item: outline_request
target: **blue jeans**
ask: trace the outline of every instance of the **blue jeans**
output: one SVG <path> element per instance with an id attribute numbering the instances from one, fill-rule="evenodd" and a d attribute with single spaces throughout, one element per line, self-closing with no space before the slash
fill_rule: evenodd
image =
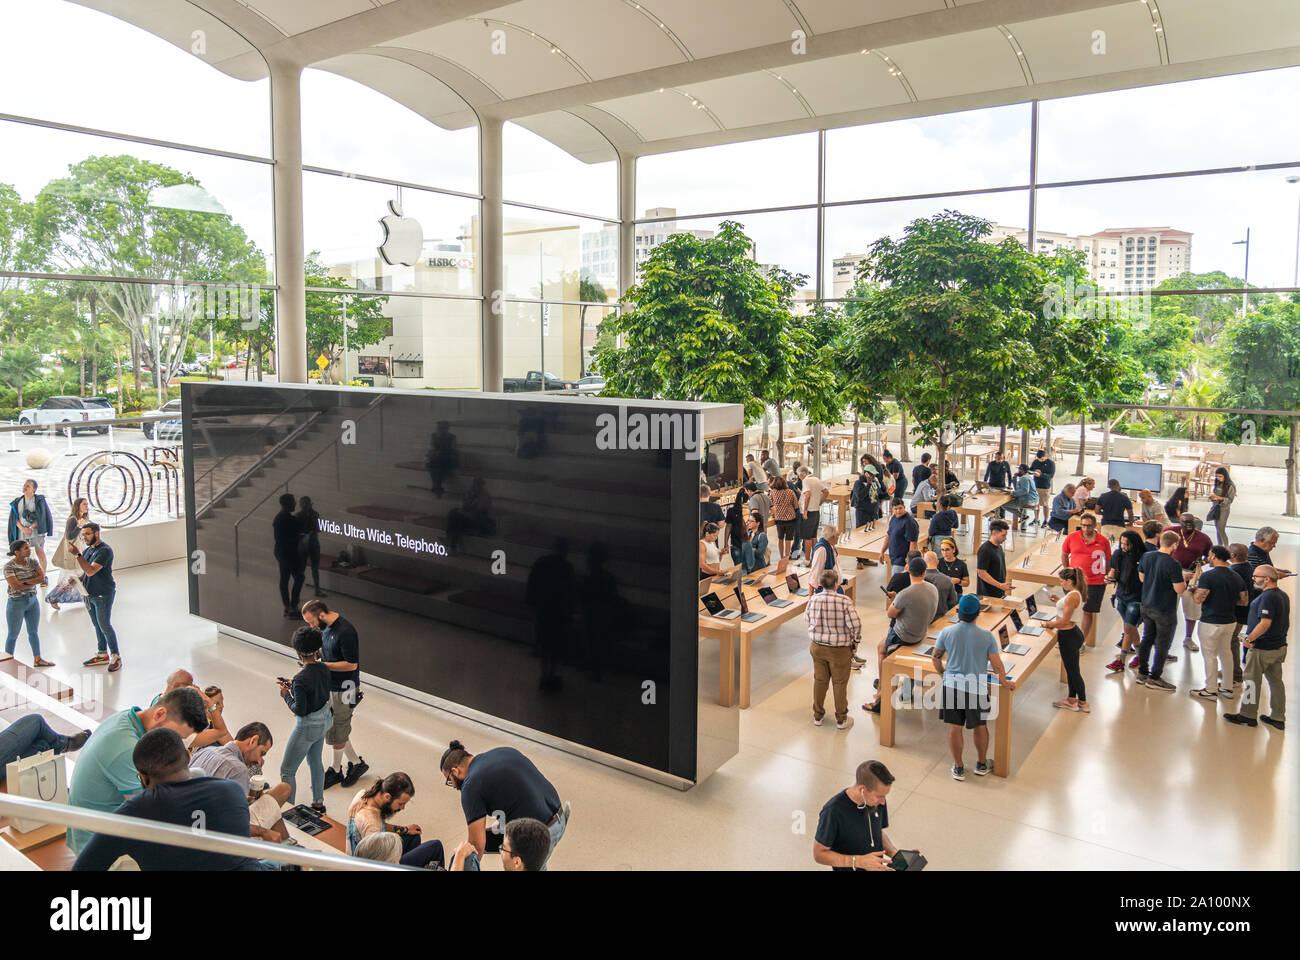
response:
<path id="1" fill-rule="evenodd" d="M 562 808 L 555 822 L 548 827 L 551 841 L 546 860 L 541 869 L 546 870 L 546 865 L 564 834 L 567 826 L 567 819 Z"/>
<path id="2" fill-rule="evenodd" d="M 116 634 L 111 624 L 110 620 L 115 591 L 102 595 L 87 595 L 85 601 L 96 635 L 98 653 L 108 652 L 115 656 L 119 654 Z"/>
<path id="3" fill-rule="evenodd" d="M 27 633 L 33 656 L 39 659 L 40 651 L 38 632 L 40 620 L 40 605 L 38 597 L 34 593 L 18 598 L 8 598 L 6 613 L 8 632 L 5 647 L 6 653 L 13 655 L 18 635 L 25 620 Z"/>
<path id="4" fill-rule="evenodd" d="M 318 710 L 306 716 L 299 716 L 286 745 L 280 769 L 281 781 L 289 784 L 291 788 L 288 802 L 294 805 L 296 794 L 296 773 L 305 757 L 309 769 L 313 803 L 323 803 L 323 796 L 325 772 L 322 761 L 322 751 L 325 735 L 332 723 L 331 706 L 327 703 Z"/>
<path id="5" fill-rule="evenodd" d="M 8 763 L 49 750 L 54 750 L 57 755 L 66 751 L 68 738 L 54 732 L 40 714 L 28 714 L 17 719 L 7 728 L 0 732 L 0 781 L 4 780 L 6 773 L 5 768 Z"/>

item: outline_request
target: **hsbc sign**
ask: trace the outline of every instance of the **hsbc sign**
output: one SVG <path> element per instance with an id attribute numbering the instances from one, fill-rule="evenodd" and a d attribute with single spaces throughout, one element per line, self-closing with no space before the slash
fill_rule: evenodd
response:
<path id="1" fill-rule="evenodd" d="M 429 257 L 426 261 L 426 265 L 431 268 L 458 269 L 473 269 L 474 265 L 474 261 L 472 257 L 462 256 L 458 257 L 452 256 L 444 256 L 442 257 Z"/>

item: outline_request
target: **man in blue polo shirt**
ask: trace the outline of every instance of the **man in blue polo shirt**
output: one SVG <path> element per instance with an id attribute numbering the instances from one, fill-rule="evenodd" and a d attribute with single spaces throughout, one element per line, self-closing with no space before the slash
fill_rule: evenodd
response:
<path id="1" fill-rule="evenodd" d="M 884 563 L 888 559 L 891 565 L 891 575 L 903 572 L 908 552 L 916 548 L 919 534 L 919 526 L 915 518 L 908 513 L 906 502 L 899 496 L 892 501 L 892 516 L 889 522 L 886 545 L 880 556 L 880 562 Z"/>
<path id="2" fill-rule="evenodd" d="M 115 812 L 125 799 L 137 793 L 141 788 L 133 758 L 134 747 L 147 732 L 162 727 L 174 730 L 183 738 L 203 731 L 208 725 L 203 697 L 196 689 L 185 687 L 168 692 L 156 706 L 144 709 L 133 707 L 108 717 L 94 732 L 81 750 L 74 768 L 68 794 L 69 805 L 105 812 Z M 92 833 L 70 828 L 65 841 L 74 853 L 79 853 L 89 841 Z"/>

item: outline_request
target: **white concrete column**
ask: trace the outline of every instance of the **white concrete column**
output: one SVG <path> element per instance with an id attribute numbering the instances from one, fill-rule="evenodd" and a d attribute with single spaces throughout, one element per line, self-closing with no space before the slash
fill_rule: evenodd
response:
<path id="1" fill-rule="evenodd" d="M 274 232 L 274 275 L 279 288 L 275 297 L 277 333 L 277 377 L 281 383 L 307 383 L 301 139 L 300 87 L 300 67 L 273 63 L 270 68 L 273 174 Z"/>
<path id="2" fill-rule="evenodd" d="M 481 390 L 485 392 L 500 392 L 503 386 L 504 272 L 503 262 L 502 155 L 503 122 L 498 118 L 480 117 L 480 179 L 483 198 L 481 206 L 480 254 L 482 294 L 481 371 Z"/>
<path id="3" fill-rule="evenodd" d="M 636 157 L 620 150 L 619 155 L 619 188 L 618 205 L 620 221 L 619 240 L 619 285 L 620 299 L 635 281 L 635 226 L 634 222 L 636 214 Z"/>

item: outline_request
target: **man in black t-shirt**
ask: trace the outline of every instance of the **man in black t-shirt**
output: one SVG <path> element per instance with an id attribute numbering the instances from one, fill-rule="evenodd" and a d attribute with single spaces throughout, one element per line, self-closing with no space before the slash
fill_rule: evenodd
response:
<path id="1" fill-rule="evenodd" d="M 1251 602 L 1246 635 L 1243 642 L 1247 649 L 1240 712 L 1224 715 L 1224 719 L 1235 724 L 1256 727 L 1259 719 L 1280 730 L 1284 730 L 1286 703 L 1283 670 L 1287 649 L 1287 639 L 1290 623 L 1290 600 L 1278 587 L 1280 572 L 1270 564 L 1262 564 L 1254 570 L 1255 585 L 1262 592 Z M 1269 683 L 1270 715 L 1258 716 L 1263 691 L 1261 683 L 1265 678 Z"/>
<path id="2" fill-rule="evenodd" d="M 235 781 L 222 778 L 189 776 L 189 755 L 178 732 L 160 726 L 144 734 L 133 749 L 132 759 L 144 790 L 124 802 L 113 813 L 187 827 L 201 822 L 204 830 L 249 839 L 249 806 L 243 789 Z M 81 851 L 72 867 L 73 871 L 105 871 L 122 855 L 130 856 L 142 871 L 214 871 L 275 869 L 275 865 L 248 858 L 96 833 Z"/>
<path id="3" fill-rule="evenodd" d="M 1133 522 L 1132 500 L 1122 490 L 1121 481 L 1113 478 L 1108 481 L 1109 490 L 1098 499 L 1098 506 L 1101 511 L 1101 532 L 1108 537 L 1118 537 L 1125 527 Z"/>
<path id="4" fill-rule="evenodd" d="M 884 832 L 888 824 L 886 797 L 895 778 L 880 761 L 866 761 L 857 767 L 854 785 L 836 794 L 821 808 L 815 833 L 813 854 L 815 862 L 841 872 L 858 870 L 891 871 L 890 861 L 899 852 Z"/>
<path id="5" fill-rule="evenodd" d="M 998 598 L 1004 597 L 1013 587 L 1007 577 L 1005 554 L 1002 544 L 1006 541 L 1010 525 L 1004 520 L 992 520 L 989 525 L 989 538 L 979 549 L 977 555 L 977 595 Z"/>
<path id="6" fill-rule="evenodd" d="M 892 495 L 894 499 L 902 498 L 907 489 L 907 479 L 901 464 L 890 451 L 884 450 L 882 457 L 886 470 L 895 478 L 896 487 Z"/>
<path id="7" fill-rule="evenodd" d="M 1179 536 L 1171 530 L 1160 534 L 1158 550 L 1145 552 L 1139 562 L 1139 576 L 1142 583 L 1140 610 L 1144 625 L 1144 634 L 1139 648 L 1138 683 L 1161 692 L 1173 692 L 1177 687 L 1163 679 L 1162 675 L 1177 622 L 1178 597 L 1186 591 L 1187 581 L 1182 566 L 1172 556 L 1174 548 L 1179 542 Z M 1155 652 L 1153 660 L 1150 653 L 1154 647 Z"/>
<path id="8" fill-rule="evenodd" d="M 1202 607 L 1198 631 L 1206 678 L 1202 689 L 1194 691 L 1193 695 L 1205 700 L 1216 700 L 1220 696 L 1232 696 L 1231 686 L 1224 682 L 1231 676 L 1231 639 L 1236 630 L 1236 606 L 1247 597 L 1245 584 L 1229 565 L 1230 551 L 1222 545 L 1212 546 L 1210 557 L 1211 567 L 1202 572 L 1195 586 L 1194 599 Z"/>
<path id="9" fill-rule="evenodd" d="M 931 458 L 930 453 L 922 453 L 919 464 L 913 468 L 912 475 L 912 485 L 914 489 L 919 486 L 922 481 L 931 478 L 933 474 L 932 469 L 929 465 Z M 936 483 L 934 488 L 938 489 L 940 486 Z"/>
<path id="10" fill-rule="evenodd" d="M 1039 505 L 1038 510 L 1042 512 L 1041 522 L 1037 518 L 1037 510 L 1035 514 L 1036 521 L 1045 525 L 1050 517 L 1052 487 L 1055 470 L 1055 463 L 1047 455 L 1046 450 L 1039 450 L 1029 466 L 1030 472 L 1034 477 L 1036 487 L 1039 493 Z"/>
<path id="11" fill-rule="evenodd" d="M 322 600 L 315 599 L 303 605 L 301 618 L 310 626 L 322 632 L 322 662 L 330 671 L 330 703 L 333 719 L 324 740 L 333 749 L 333 757 L 326 771 L 324 785 L 326 789 L 338 784 L 351 788 L 370 768 L 350 742 L 353 712 L 363 697 L 359 684 L 359 639 L 355 627 L 337 612 L 331 612 Z M 347 772 L 343 772 L 342 766 L 345 755 L 348 761 Z"/>
<path id="12" fill-rule="evenodd" d="M 301 520 L 294 514 L 297 502 L 292 494 L 286 493 L 279 497 L 280 511 L 273 519 L 274 554 L 279 568 L 279 590 L 286 619 L 297 619 L 300 594 L 305 578 L 305 559 L 300 556 L 299 543 L 302 532 Z M 289 583 L 292 578 L 292 592 L 289 591 Z"/>
<path id="13" fill-rule="evenodd" d="M 720 504 L 711 500 L 711 490 L 707 484 L 700 484 L 700 495 L 699 520 L 701 527 L 707 522 L 715 522 L 721 527 L 725 519 L 725 514 Z"/>
<path id="14" fill-rule="evenodd" d="M 1236 629 L 1231 640 L 1234 683 L 1239 683 L 1243 680 L 1242 667 L 1243 662 L 1241 642 L 1241 635 L 1248 621 L 1249 604 L 1253 596 L 1253 586 L 1252 582 L 1253 570 L 1248 561 L 1248 550 L 1245 544 L 1235 543 L 1229 547 L 1231 559 L 1230 569 L 1238 575 L 1246 586 L 1247 595 L 1244 603 L 1239 603 L 1236 608 Z"/>

